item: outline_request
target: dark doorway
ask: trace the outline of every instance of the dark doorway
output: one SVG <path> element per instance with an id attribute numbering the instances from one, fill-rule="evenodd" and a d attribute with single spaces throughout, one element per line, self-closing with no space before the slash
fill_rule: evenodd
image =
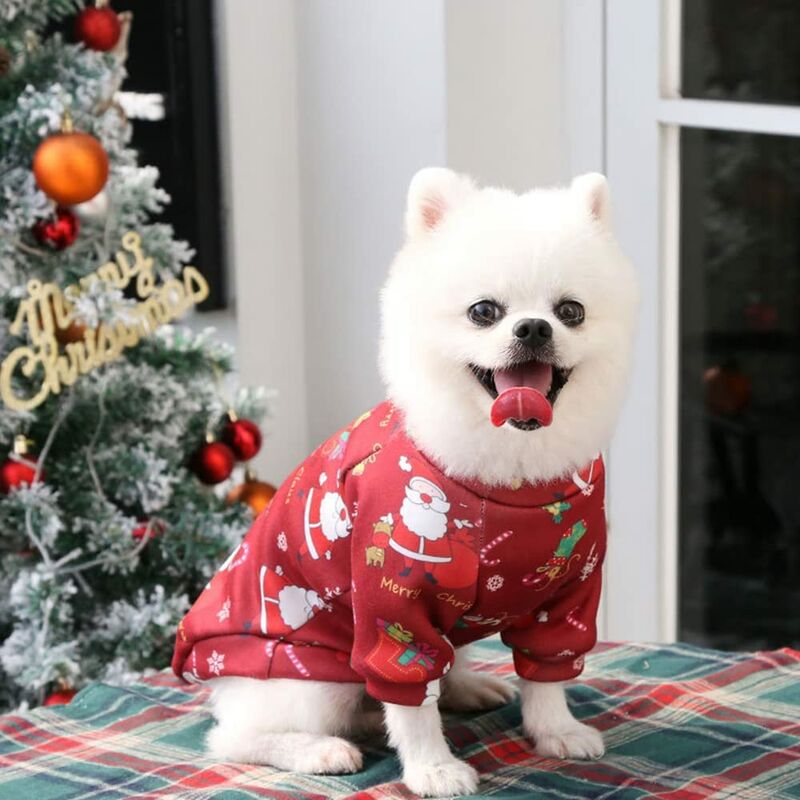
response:
<path id="1" fill-rule="evenodd" d="M 173 197 L 160 219 L 173 225 L 178 238 L 187 240 L 197 252 L 193 262 L 208 280 L 211 295 L 200 309 L 220 309 L 226 306 L 225 256 L 223 222 L 221 210 L 221 179 L 217 111 L 216 69 L 213 3 L 209 0 L 114 0 L 115 11 L 131 10 L 134 14 L 127 66 L 128 76 L 122 87 L 124 91 L 162 94 L 164 99 L 164 118 L 156 120 L 133 119 L 133 146 L 140 154 L 140 163 L 159 167 L 162 187 Z"/>

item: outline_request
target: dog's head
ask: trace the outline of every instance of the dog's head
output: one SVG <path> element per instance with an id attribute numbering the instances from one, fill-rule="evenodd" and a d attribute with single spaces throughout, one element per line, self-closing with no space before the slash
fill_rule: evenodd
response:
<path id="1" fill-rule="evenodd" d="M 604 176 L 591 174 L 576 178 L 568 189 L 537 190 L 521 195 L 494 188 L 477 189 L 468 177 L 433 167 L 417 173 L 410 186 L 406 216 L 407 240 L 394 262 L 382 294 L 383 330 L 380 362 L 391 399 L 404 411 L 409 432 L 418 446 L 454 476 L 476 478 L 490 484 L 509 484 L 517 480 L 544 481 L 583 466 L 607 444 L 621 403 L 631 355 L 637 296 L 633 270 L 611 235 L 609 191 Z"/>

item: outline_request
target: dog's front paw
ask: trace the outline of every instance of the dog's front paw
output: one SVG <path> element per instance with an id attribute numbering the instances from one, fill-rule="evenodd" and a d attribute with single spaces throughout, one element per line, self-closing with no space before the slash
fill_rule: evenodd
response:
<path id="1" fill-rule="evenodd" d="M 473 711 L 494 708 L 505 704 L 513 700 L 517 694 L 517 690 L 514 684 L 495 675 L 465 671 L 460 671 L 445 678 L 443 694 L 439 705 L 445 709 L 455 711 Z"/>
<path id="2" fill-rule="evenodd" d="M 465 762 L 453 758 L 446 761 L 437 763 L 413 763 L 405 765 L 403 777 L 403 781 L 411 791 L 423 797 L 441 797 L 473 794 L 477 788 L 479 779 L 476 770 Z"/>
<path id="3" fill-rule="evenodd" d="M 527 734 L 534 744 L 537 753 L 542 756 L 564 759 L 596 759 L 601 757 L 605 751 L 602 735 L 592 727 L 574 721 L 568 725 L 555 729 L 535 730 L 537 729 L 526 730 Z"/>

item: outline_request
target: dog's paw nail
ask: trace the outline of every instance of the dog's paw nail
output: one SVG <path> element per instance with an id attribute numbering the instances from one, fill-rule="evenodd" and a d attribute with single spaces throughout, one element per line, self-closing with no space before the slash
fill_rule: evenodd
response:
<path id="1" fill-rule="evenodd" d="M 600 758 L 605 751 L 602 735 L 592 727 L 575 722 L 575 724 L 563 729 L 553 731 L 531 732 L 531 737 L 534 741 L 536 752 L 541 756 L 565 759 L 593 759 Z"/>
<path id="2" fill-rule="evenodd" d="M 403 781 L 411 791 L 423 797 L 443 797 L 472 794 L 476 791 L 479 779 L 476 770 L 468 764 L 453 758 L 449 761 L 432 764 L 415 764 L 405 765 Z"/>

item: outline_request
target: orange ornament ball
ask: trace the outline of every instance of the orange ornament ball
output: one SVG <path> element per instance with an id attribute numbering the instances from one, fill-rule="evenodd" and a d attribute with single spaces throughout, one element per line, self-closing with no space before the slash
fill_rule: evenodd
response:
<path id="1" fill-rule="evenodd" d="M 109 161 L 105 150 L 96 138 L 86 133 L 69 131 L 53 134 L 40 143 L 33 157 L 33 171 L 38 185 L 43 192 L 58 203 L 64 205 L 73 205 L 88 201 L 100 192 L 107 181 L 109 170 Z"/>
<path id="2" fill-rule="evenodd" d="M 55 332 L 55 337 L 57 341 L 63 345 L 84 341 L 87 326 L 79 321 L 72 321 L 66 328 L 57 328 Z"/>
<path id="3" fill-rule="evenodd" d="M 87 331 L 88 327 L 82 318 L 77 317 L 73 309 L 68 319 L 66 327 L 59 327 L 57 323 L 55 327 L 54 334 L 56 341 L 62 345 L 65 345 L 77 342 L 83 342 Z M 52 313 L 53 319 L 57 320 L 55 304 L 51 300 L 49 303 Z M 38 313 L 39 324 L 44 326 L 44 319 L 41 313 Z"/>
<path id="4" fill-rule="evenodd" d="M 271 484 L 261 481 L 248 479 L 242 484 L 233 488 L 228 494 L 226 500 L 227 504 L 233 504 L 239 502 L 247 504 L 256 516 L 260 514 L 270 503 L 276 492 L 276 488 Z"/>

